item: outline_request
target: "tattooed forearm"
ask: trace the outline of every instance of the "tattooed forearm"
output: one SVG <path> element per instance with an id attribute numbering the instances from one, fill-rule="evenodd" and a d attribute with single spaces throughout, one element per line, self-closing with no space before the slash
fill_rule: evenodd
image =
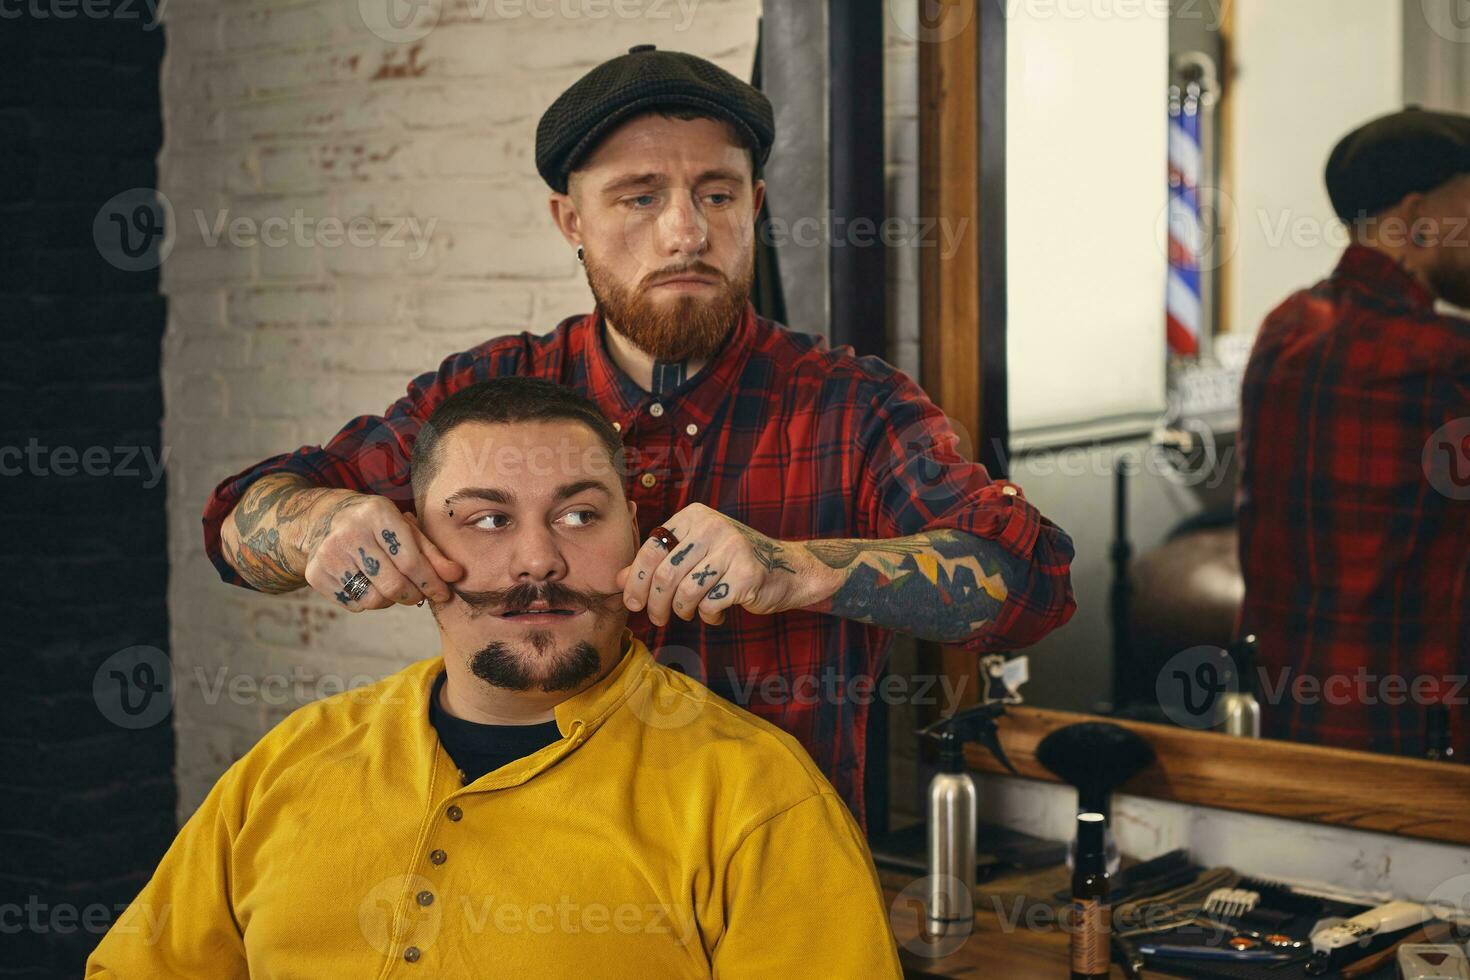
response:
<path id="1" fill-rule="evenodd" d="M 307 527 L 313 507 L 328 494 L 339 492 L 317 486 L 294 474 L 280 473 L 264 476 L 252 483 L 220 530 L 223 556 L 249 584 L 263 591 L 277 593 L 291 591 L 305 585 L 305 565 L 315 527 Z M 324 531 L 314 537 L 319 541 Z"/>
<path id="2" fill-rule="evenodd" d="M 844 580 L 830 600 L 829 611 L 836 615 L 899 630 L 930 641 L 949 642 L 964 641 L 995 618 L 1013 585 L 1023 580 L 1026 565 L 993 542 L 966 533 L 946 530 L 887 540 L 833 540 L 804 542 L 805 549 L 829 568 L 847 571 Z"/>
<path id="3" fill-rule="evenodd" d="M 922 535 L 918 537 L 868 541 L 852 539 L 815 540 L 804 543 L 805 548 L 815 557 L 831 568 L 839 570 L 849 567 L 863 551 L 900 556 L 916 554 L 932 547 Z"/>
<path id="4" fill-rule="evenodd" d="M 289 591 L 296 586 L 290 575 L 283 570 L 289 568 L 290 562 L 281 545 L 278 531 L 274 528 L 257 528 L 250 536 L 232 550 L 226 548 L 227 557 L 244 578 L 260 589 L 271 592 Z"/>

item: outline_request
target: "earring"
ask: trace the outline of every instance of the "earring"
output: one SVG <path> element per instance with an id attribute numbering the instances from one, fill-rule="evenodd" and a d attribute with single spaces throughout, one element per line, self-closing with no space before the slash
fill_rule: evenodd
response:
<path id="1" fill-rule="evenodd" d="M 576 258 L 579 263 L 584 263 L 584 250 L 583 246 L 579 245 L 576 251 Z"/>

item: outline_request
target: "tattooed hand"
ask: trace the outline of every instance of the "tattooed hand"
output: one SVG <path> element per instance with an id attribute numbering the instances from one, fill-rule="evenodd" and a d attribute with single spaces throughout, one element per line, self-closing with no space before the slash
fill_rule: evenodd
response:
<path id="1" fill-rule="evenodd" d="M 443 555 L 422 532 L 412 514 L 405 515 L 386 497 L 312 486 L 293 474 L 271 474 L 253 482 L 222 530 L 222 543 L 228 561 L 255 587 L 268 592 L 287 592 L 307 585 L 349 611 L 383 608 L 399 603 L 413 605 L 425 597 L 446 602 L 451 594 L 445 583 L 463 576 L 463 568 Z M 360 600 L 350 600 L 345 586 L 359 570 L 368 576 L 372 586 Z"/>
<path id="2" fill-rule="evenodd" d="M 692 504 L 662 523 L 679 541 L 671 553 L 652 540 L 644 542 L 631 565 L 619 573 L 618 583 L 623 587 L 625 606 L 635 611 L 646 607 L 650 621 L 661 627 L 674 615 L 691 622 L 696 614 L 713 626 L 724 621 L 726 609 L 737 605 L 752 612 L 765 615 L 809 606 L 829 596 L 842 578 L 802 548 L 769 537 L 702 504 Z"/>
<path id="3" fill-rule="evenodd" d="M 395 604 L 413 605 L 426 598 L 438 603 L 449 601 L 450 593 L 446 582 L 463 576 L 463 568 L 447 557 L 424 535 L 414 515 L 401 513 L 388 498 L 376 495 L 349 493 L 318 503 L 310 532 L 306 579 L 315 590 L 332 597 L 336 603 L 353 612 L 389 607 Z M 371 588 L 360 600 L 352 601 L 345 592 L 345 584 L 360 570 L 371 580 Z"/>

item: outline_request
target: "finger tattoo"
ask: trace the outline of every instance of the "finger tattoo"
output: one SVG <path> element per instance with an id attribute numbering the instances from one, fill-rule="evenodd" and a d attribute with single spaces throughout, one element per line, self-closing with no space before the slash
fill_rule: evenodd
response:
<path id="1" fill-rule="evenodd" d="M 359 554 L 363 564 L 363 568 L 369 576 L 375 576 L 380 569 L 380 563 L 377 559 L 366 555 L 364 549 L 360 547 Z"/>
<path id="2" fill-rule="evenodd" d="M 703 586 L 708 579 L 719 574 L 707 565 L 704 569 L 698 572 L 692 573 L 692 576 L 698 585 Z"/>
<path id="3" fill-rule="evenodd" d="M 717 584 L 707 593 L 706 598 L 716 600 L 720 600 L 728 596 L 730 589 L 727 583 L 721 582 Z"/>
<path id="4" fill-rule="evenodd" d="M 398 553 L 400 548 L 400 544 L 395 534 L 391 530 L 385 529 L 381 531 L 381 538 L 386 542 L 390 556 Z"/>
<path id="5" fill-rule="evenodd" d="M 690 542 L 670 558 L 671 565 L 677 566 L 681 564 L 693 547 L 694 543 Z"/>
<path id="6" fill-rule="evenodd" d="M 334 593 L 334 597 L 343 605 L 350 605 L 354 600 L 343 591 L 338 591 Z M 353 571 L 343 572 L 341 579 L 341 583 L 345 588 L 351 580 L 354 573 Z"/>

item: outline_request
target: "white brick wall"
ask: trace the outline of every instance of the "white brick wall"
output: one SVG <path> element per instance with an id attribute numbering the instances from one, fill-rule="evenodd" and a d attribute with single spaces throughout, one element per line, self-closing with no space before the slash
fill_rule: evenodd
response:
<path id="1" fill-rule="evenodd" d="M 199 518 L 204 499 L 218 480 L 267 456 L 326 439 L 352 415 L 380 412 L 420 372 L 489 337 L 528 328 L 542 330 L 593 305 L 579 267 L 550 221 L 533 158 L 535 124 L 545 105 L 591 66 L 640 42 L 693 51 L 746 78 L 753 58 L 759 0 L 624 1 L 633 18 L 544 17 L 525 12 L 610 10 L 620 5 L 589 0 L 450 0 L 432 30 L 410 43 L 391 43 L 370 32 L 360 14 L 387 0 L 254 1 L 247 4 L 195 0 L 166 8 L 168 47 L 162 87 L 167 139 L 160 160 L 160 188 L 173 206 L 178 237 L 163 271 L 170 312 L 164 355 L 170 505 L 171 603 L 181 817 L 192 812 L 222 770 L 301 700 L 352 680 L 385 675 L 437 651 L 437 635 L 425 610 L 397 609 L 354 617 L 309 594 L 269 597 L 223 586 L 202 554 Z M 912 208 L 914 189 L 913 44 L 899 35 L 889 43 L 890 195 Z M 422 233 L 403 246 L 297 245 L 289 223 L 298 212 L 304 220 L 369 218 L 383 228 L 414 221 Z M 890 309 L 903 314 L 897 360 L 911 371 L 917 363 L 912 261 L 891 262 Z M 237 220 L 281 223 L 281 248 L 228 233 Z M 250 684 L 288 682 L 291 692 L 253 694 Z"/>

